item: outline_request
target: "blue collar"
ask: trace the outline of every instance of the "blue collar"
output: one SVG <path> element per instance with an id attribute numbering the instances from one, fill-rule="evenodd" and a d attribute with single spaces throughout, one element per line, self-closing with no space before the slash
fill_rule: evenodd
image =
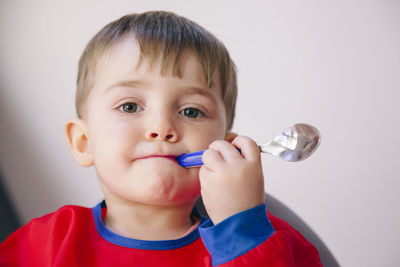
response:
<path id="1" fill-rule="evenodd" d="M 167 240 L 153 241 L 133 239 L 122 236 L 115 233 L 108 229 L 104 224 L 102 218 L 102 208 L 107 207 L 104 200 L 101 202 L 92 209 L 95 223 L 97 231 L 104 239 L 116 245 L 124 247 L 141 249 L 150 250 L 168 250 L 175 249 L 183 247 L 192 243 L 200 237 L 199 233 L 198 228 L 193 231 L 187 235 L 181 238 L 172 240 Z M 198 212 L 195 207 L 192 212 L 192 213 L 199 217 Z M 207 219 L 201 216 L 201 223 Z"/>

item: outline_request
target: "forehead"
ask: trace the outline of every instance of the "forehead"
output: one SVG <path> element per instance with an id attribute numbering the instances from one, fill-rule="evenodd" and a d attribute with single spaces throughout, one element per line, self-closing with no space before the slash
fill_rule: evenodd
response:
<path id="1" fill-rule="evenodd" d="M 165 55 L 160 53 L 153 55 L 146 55 L 141 52 L 139 45 L 134 36 L 120 40 L 114 44 L 100 56 L 96 65 L 94 85 L 105 85 L 113 80 L 121 80 L 148 74 L 174 78 L 193 82 L 200 85 L 205 88 L 210 87 L 219 86 L 219 76 L 217 71 L 212 80 L 211 84 L 207 84 L 205 72 L 202 66 L 194 53 L 188 49 L 184 49 L 177 62 L 175 62 L 176 58 L 168 58 L 169 55 Z"/>

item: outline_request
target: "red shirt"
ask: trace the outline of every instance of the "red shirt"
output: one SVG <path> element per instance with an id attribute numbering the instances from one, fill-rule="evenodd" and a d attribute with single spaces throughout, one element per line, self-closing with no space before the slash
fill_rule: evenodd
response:
<path id="1" fill-rule="evenodd" d="M 203 218 L 200 226 L 189 234 L 176 240 L 154 241 L 136 240 L 117 235 L 104 226 L 102 219 L 106 211 L 104 201 L 92 209 L 75 206 L 64 206 L 55 212 L 33 220 L 9 236 L 0 246 L 0 266 L 92 266 L 171 266 L 175 267 L 217 266 L 302 266 L 306 267 L 321 266 L 317 249 L 310 243 L 297 231 L 284 221 L 265 211 L 265 204 L 233 216 L 214 226 L 209 219 Z"/>

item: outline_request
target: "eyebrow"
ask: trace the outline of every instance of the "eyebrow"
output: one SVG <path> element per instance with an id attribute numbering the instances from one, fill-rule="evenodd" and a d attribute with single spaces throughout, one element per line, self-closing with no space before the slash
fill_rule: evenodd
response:
<path id="1" fill-rule="evenodd" d="M 107 87 L 106 86 L 106 91 L 110 91 L 112 89 L 116 87 L 136 87 L 146 85 L 146 83 L 142 81 L 138 80 L 127 80 L 125 81 L 119 81 Z"/>
<path id="2" fill-rule="evenodd" d="M 216 103 L 216 101 L 215 97 L 211 92 L 211 91 L 206 88 L 192 87 L 186 87 L 186 89 L 184 93 L 182 94 L 185 95 L 196 94 L 204 96 L 210 99 L 215 103 Z"/>
<path id="3" fill-rule="evenodd" d="M 215 103 L 216 103 L 216 101 L 215 97 L 208 88 L 197 87 L 195 86 L 191 86 L 185 87 L 187 86 L 182 86 L 183 89 L 184 87 L 184 91 L 182 95 L 185 95 L 196 94 L 204 96 L 210 99 Z M 148 83 L 144 81 L 138 80 L 125 80 L 123 81 L 119 81 L 111 85 L 106 88 L 106 91 L 109 91 L 117 87 L 147 87 Z"/>

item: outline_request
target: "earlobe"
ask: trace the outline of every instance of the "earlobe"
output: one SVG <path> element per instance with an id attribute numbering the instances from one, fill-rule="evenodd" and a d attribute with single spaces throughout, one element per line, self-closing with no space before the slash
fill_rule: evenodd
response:
<path id="1" fill-rule="evenodd" d="M 239 135 L 237 134 L 232 132 L 228 132 L 225 136 L 225 141 L 228 141 L 230 143 Z"/>
<path id="2" fill-rule="evenodd" d="M 82 166 L 92 166 L 94 163 L 92 154 L 89 143 L 86 122 L 80 119 L 70 119 L 66 124 L 65 128 L 67 140 L 74 157 L 78 163 Z"/>

